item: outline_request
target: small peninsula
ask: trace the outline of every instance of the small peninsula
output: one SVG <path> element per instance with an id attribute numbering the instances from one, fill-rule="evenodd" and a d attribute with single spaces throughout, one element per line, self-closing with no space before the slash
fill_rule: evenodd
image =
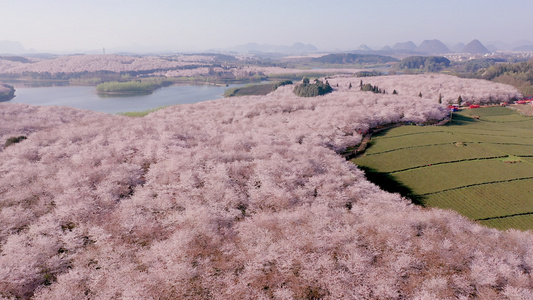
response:
<path id="1" fill-rule="evenodd" d="M 15 97 L 15 90 L 13 86 L 0 82 L 0 101 L 6 101 L 10 100 Z"/>

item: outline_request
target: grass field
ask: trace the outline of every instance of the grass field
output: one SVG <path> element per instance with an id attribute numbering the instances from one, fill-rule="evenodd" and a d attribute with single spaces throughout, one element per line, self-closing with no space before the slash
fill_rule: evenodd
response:
<path id="1" fill-rule="evenodd" d="M 293 84 L 291 80 L 287 80 L 283 81 L 273 82 L 268 83 L 254 84 L 247 85 L 243 87 L 231 88 L 224 91 L 224 97 L 248 96 L 255 95 L 266 95 L 271 92 L 275 90 L 280 86 L 291 84 Z"/>
<path id="2" fill-rule="evenodd" d="M 274 88 L 275 83 L 268 83 L 264 84 L 253 84 L 242 87 L 236 88 L 227 89 L 224 94 L 224 97 L 248 96 L 253 95 L 265 95 L 273 91 L 273 86 Z"/>
<path id="3" fill-rule="evenodd" d="M 119 115 L 131 117 L 143 117 L 151 113 L 169 106 L 161 106 L 159 107 L 142 111 L 123 112 L 117 113 Z"/>
<path id="4" fill-rule="evenodd" d="M 499 107 L 468 109 L 454 114 L 451 122 L 444 126 L 406 126 L 390 129 L 373 137 L 370 146 L 363 156 L 357 158 L 352 161 L 366 171 L 369 178 L 387 190 L 400 193 L 427 207 L 437 207 L 454 210 L 484 225 L 500 229 L 514 228 L 524 230 L 533 229 L 533 118 L 521 115 L 511 109 Z"/>

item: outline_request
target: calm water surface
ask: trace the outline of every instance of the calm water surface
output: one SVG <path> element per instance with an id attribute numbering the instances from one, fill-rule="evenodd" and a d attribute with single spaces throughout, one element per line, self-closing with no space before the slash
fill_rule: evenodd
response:
<path id="1" fill-rule="evenodd" d="M 158 89 L 149 95 L 145 95 L 122 97 L 102 97 L 97 95 L 95 86 L 66 86 L 44 87 L 28 88 L 22 87 L 16 88 L 16 97 L 9 101 L 11 103 L 20 103 L 45 106 L 55 105 L 72 107 L 110 113 L 137 111 L 141 111 L 169 105 L 195 103 L 208 100 L 218 99 L 223 97 L 224 90 L 239 85 L 230 85 L 229 87 L 211 86 L 171 86 Z"/>

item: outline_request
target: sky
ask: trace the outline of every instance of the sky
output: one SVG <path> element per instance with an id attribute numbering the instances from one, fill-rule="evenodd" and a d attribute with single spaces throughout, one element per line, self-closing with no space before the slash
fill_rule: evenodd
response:
<path id="1" fill-rule="evenodd" d="M 85 51 L 103 49 L 129 51 L 141 50 L 150 51 L 201 51 L 209 49 L 223 49 L 252 42 L 261 44 L 280 45 L 291 45 L 296 42 L 309 43 L 324 51 L 341 50 L 353 50 L 364 44 L 376 49 L 399 42 L 412 41 L 417 45 L 427 39 L 438 39 L 450 46 L 460 42 L 467 43 L 476 38 L 486 44 L 495 41 L 511 43 L 523 40 L 533 40 L 533 1 L 525 0 L 344 0 L 155 0 L 0 0 L 0 41 L 18 41 L 27 49 L 43 52 Z"/>

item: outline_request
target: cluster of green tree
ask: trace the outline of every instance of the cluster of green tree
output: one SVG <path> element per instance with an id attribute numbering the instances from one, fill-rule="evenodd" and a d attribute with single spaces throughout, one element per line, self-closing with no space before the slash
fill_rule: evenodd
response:
<path id="1" fill-rule="evenodd" d="M 338 54 L 331 54 L 316 58 L 313 58 L 312 61 L 315 62 L 329 64 L 380 64 L 392 62 L 396 62 L 399 61 L 395 58 L 387 56 L 366 54 L 340 53 Z"/>
<path id="2" fill-rule="evenodd" d="M 11 145 L 14 144 L 15 144 L 27 139 L 27 137 L 25 136 L 20 136 L 16 137 L 11 137 L 7 139 L 4 145 L 4 148 L 6 148 Z"/>
<path id="3" fill-rule="evenodd" d="M 521 80 L 533 82 L 533 60 L 511 64 L 500 64 L 491 66 L 486 69 L 482 75 L 484 79 L 492 80 L 500 76 L 505 75 L 509 75 Z"/>
<path id="4" fill-rule="evenodd" d="M 484 69 L 489 68 L 489 67 L 494 65 L 499 62 L 504 62 L 506 61 L 502 59 L 492 58 L 482 58 L 480 59 L 473 59 L 468 61 L 463 64 L 460 64 L 454 67 L 455 71 L 458 72 L 475 73 L 482 69 Z"/>
<path id="5" fill-rule="evenodd" d="M 413 56 L 411 57 L 407 57 L 401 60 L 396 66 L 397 69 L 402 70 L 406 69 L 413 70 L 413 69 L 420 70 L 428 72 L 439 72 L 445 68 L 450 66 L 450 60 L 444 57 L 438 56 Z"/>
<path id="6" fill-rule="evenodd" d="M 359 77 L 368 77 L 377 76 L 381 76 L 384 74 L 375 70 L 372 71 L 361 71 L 356 73 L 356 76 Z"/>
<path id="7" fill-rule="evenodd" d="M 0 101 L 6 101 L 12 99 L 15 95 L 15 90 L 13 86 L 6 84 L 0 83 Z"/>
<path id="8" fill-rule="evenodd" d="M 361 79 L 360 86 L 360 90 L 363 91 L 370 91 L 374 93 L 380 93 L 385 94 L 386 92 L 383 88 L 383 90 L 376 85 L 377 86 L 372 86 L 371 84 L 367 83 L 368 84 L 363 84 L 363 82 Z M 394 92 L 396 92 L 395 90 Z"/>
<path id="9" fill-rule="evenodd" d="M 510 64 L 494 64 L 485 69 L 479 71 L 481 78 L 502 83 L 509 84 L 516 87 L 524 94 L 529 95 L 533 95 L 533 59 L 528 61 Z"/>
<path id="10" fill-rule="evenodd" d="M 275 83 L 272 89 L 273 91 L 277 89 L 278 87 L 292 84 L 294 83 L 290 80 L 285 80 L 283 81 L 282 81 Z"/>
<path id="11" fill-rule="evenodd" d="M 332 88 L 327 80 L 325 83 L 315 78 L 315 83 L 311 84 L 306 76 L 303 80 L 303 84 L 297 85 L 294 89 L 294 93 L 301 97 L 313 97 L 326 94 L 332 92 Z"/>

